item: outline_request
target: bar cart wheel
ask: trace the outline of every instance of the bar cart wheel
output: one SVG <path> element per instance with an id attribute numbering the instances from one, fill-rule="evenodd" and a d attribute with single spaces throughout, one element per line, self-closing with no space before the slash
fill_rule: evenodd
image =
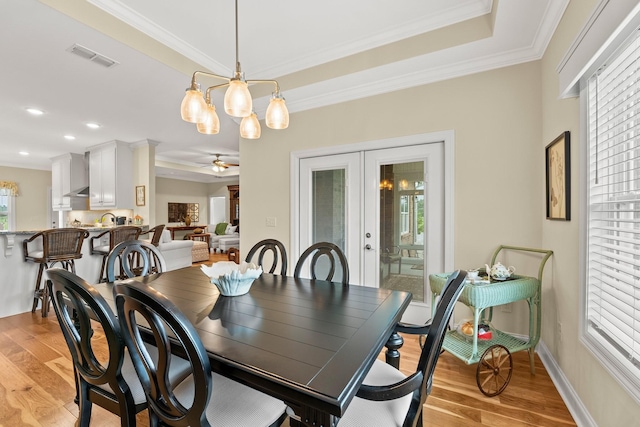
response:
<path id="1" fill-rule="evenodd" d="M 507 386 L 510 381 L 513 370 L 513 365 L 511 353 L 504 345 L 493 345 L 483 353 L 477 366 L 476 375 L 477 385 L 481 392 L 487 396 L 492 397 L 501 393 Z"/>

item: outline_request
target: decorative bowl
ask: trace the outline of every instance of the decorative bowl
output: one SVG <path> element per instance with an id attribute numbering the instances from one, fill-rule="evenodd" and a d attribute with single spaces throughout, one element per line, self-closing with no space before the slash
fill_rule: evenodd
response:
<path id="1" fill-rule="evenodd" d="M 239 296 L 248 293 L 254 280 L 262 274 L 262 268 L 253 263 L 242 262 L 240 265 L 232 261 L 222 261 L 213 264 L 209 267 L 205 265 L 201 265 L 201 270 L 209 277 L 211 282 L 215 285 L 223 296 Z"/>

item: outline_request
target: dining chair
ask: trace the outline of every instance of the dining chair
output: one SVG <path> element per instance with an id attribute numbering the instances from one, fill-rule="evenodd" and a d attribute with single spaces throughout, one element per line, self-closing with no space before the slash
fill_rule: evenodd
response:
<path id="1" fill-rule="evenodd" d="M 165 224 L 160 224 L 148 230 L 149 235 L 153 235 L 150 241 L 151 244 L 157 247 L 159 244 L 162 233 L 165 227 Z"/>
<path id="2" fill-rule="evenodd" d="M 118 244 L 112 249 L 107 258 L 106 271 L 107 282 L 114 282 L 115 280 L 160 273 L 167 270 L 165 259 L 162 254 L 156 246 L 141 240 L 128 240 Z M 119 274 L 116 276 L 116 261 L 119 268 Z"/>
<path id="3" fill-rule="evenodd" d="M 48 269 L 48 279 L 47 284 L 62 332 L 72 357 L 74 370 L 79 411 L 77 426 L 89 426 L 93 402 L 120 417 L 122 426 L 136 426 L 136 414 L 148 407 L 144 391 L 125 346 L 119 323 L 108 304 L 95 288 L 73 273 L 60 268 Z M 181 381 L 189 375 L 189 363 L 185 360 L 177 357 L 172 360 L 171 368 L 166 374 L 169 382 L 175 384 Z M 145 346 L 146 351 L 154 361 L 158 360 L 158 349 L 151 346 Z M 100 329 L 104 333 L 104 338 L 96 332 Z"/>
<path id="4" fill-rule="evenodd" d="M 280 275 L 286 276 L 288 264 L 287 263 L 287 255 L 285 246 L 279 241 L 275 239 L 264 239 L 254 245 L 248 253 L 245 259 L 246 262 L 252 262 L 254 256 L 258 252 L 257 264 L 263 268 L 263 271 L 266 271 L 264 258 L 266 253 L 271 251 L 271 265 L 268 273 L 273 274 L 280 262 Z M 270 259 L 268 255 L 266 259 Z"/>
<path id="5" fill-rule="evenodd" d="M 383 426 L 412 427 L 423 425 L 422 415 L 423 405 L 431 392 L 433 375 L 439 357 L 446 332 L 455 305 L 464 287 L 466 275 L 466 271 L 460 270 L 450 274 L 430 325 L 418 325 L 412 328 L 405 324 L 402 332 L 413 334 L 427 334 L 426 340 L 419 359 L 416 371 L 408 377 L 395 368 L 380 360 L 375 361 L 357 393 L 338 423 L 338 427 Z"/>
<path id="6" fill-rule="evenodd" d="M 102 282 L 106 281 L 105 267 L 107 258 L 109 254 L 114 247 L 121 242 L 129 240 L 137 240 L 141 232 L 141 228 L 136 226 L 116 226 L 89 239 L 90 245 L 90 255 L 102 255 L 102 262 L 98 282 Z M 108 234 L 108 243 L 103 241 Z"/>
<path id="7" fill-rule="evenodd" d="M 75 260 L 82 258 L 82 249 L 83 241 L 89 236 L 89 232 L 83 229 L 77 228 L 60 228 L 44 230 L 23 241 L 24 261 L 38 263 L 39 267 L 35 285 L 32 308 L 32 314 L 36 311 L 39 300 L 42 300 L 41 311 L 42 317 L 47 317 L 49 309 L 49 293 L 46 285 L 42 285 L 43 272 L 57 263 L 64 268 L 75 273 Z M 32 245 L 30 251 L 30 242 L 40 242 L 42 247 L 34 248 Z"/>
<path id="8" fill-rule="evenodd" d="M 304 264 L 311 255 L 310 268 L 311 278 L 315 280 L 320 270 L 326 268 L 326 264 L 318 267 L 318 260 L 327 260 L 328 264 L 328 270 L 326 274 L 326 278 L 321 280 L 332 281 L 338 262 L 342 273 L 341 282 L 344 286 L 349 283 L 349 269 L 347 260 L 341 249 L 335 244 L 328 242 L 320 242 L 312 245 L 303 252 L 296 265 L 294 272 L 294 277 L 299 278 Z"/>
<path id="9" fill-rule="evenodd" d="M 145 284 L 133 284 L 121 282 L 114 285 L 115 302 L 125 341 L 130 350 L 133 362 L 146 394 L 149 411 L 150 425 L 185 426 L 210 426 L 211 421 L 220 426 L 256 427 L 261 426 L 280 426 L 286 417 L 285 411 L 286 407 L 283 402 L 211 371 L 209 357 L 194 327 L 182 312 L 162 294 Z M 190 362 L 192 375 L 178 385 L 166 381 L 166 370 L 173 360 L 170 351 L 175 351 L 185 355 Z M 160 363 L 154 363 L 146 352 L 138 324 L 138 318 L 144 318 L 153 340 L 159 349 L 164 349 Z"/>

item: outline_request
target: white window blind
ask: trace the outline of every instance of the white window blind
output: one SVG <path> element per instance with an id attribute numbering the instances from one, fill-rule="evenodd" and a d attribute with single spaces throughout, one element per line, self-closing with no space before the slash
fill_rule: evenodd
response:
<path id="1" fill-rule="evenodd" d="M 640 378 L 640 62 L 640 40 L 637 36 L 589 80 L 588 93 L 589 128 L 588 239 L 587 290 L 587 320 L 590 331 L 601 337 L 613 357 L 625 363 L 631 377 Z"/>

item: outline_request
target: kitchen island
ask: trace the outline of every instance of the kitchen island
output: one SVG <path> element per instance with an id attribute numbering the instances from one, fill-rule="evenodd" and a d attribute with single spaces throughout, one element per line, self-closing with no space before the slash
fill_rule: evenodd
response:
<path id="1" fill-rule="evenodd" d="M 28 230 L 26 231 L 0 231 L 0 296 L 0 318 L 31 311 L 33 302 L 33 293 L 39 264 L 24 261 L 23 242 L 42 230 Z M 83 243 L 81 259 L 76 260 L 75 265 L 77 274 L 88 282 L 93 284 L 97 279 L 100 272 L 102 257 L 97 255 L 90 255 L 89 239 L 98 235 L 111 227 L 80 227 L 89 231 L 89 236 Z M 41 249 L 41 239 L 37 239 L 29 244 L 29 251 Z M 143 233 L 149 230 L 147 225 L 142 226 Z M 104 236 L 106 245 L 109 236 Z M 39 315 L 39 311 L 35 312 Z"/>

